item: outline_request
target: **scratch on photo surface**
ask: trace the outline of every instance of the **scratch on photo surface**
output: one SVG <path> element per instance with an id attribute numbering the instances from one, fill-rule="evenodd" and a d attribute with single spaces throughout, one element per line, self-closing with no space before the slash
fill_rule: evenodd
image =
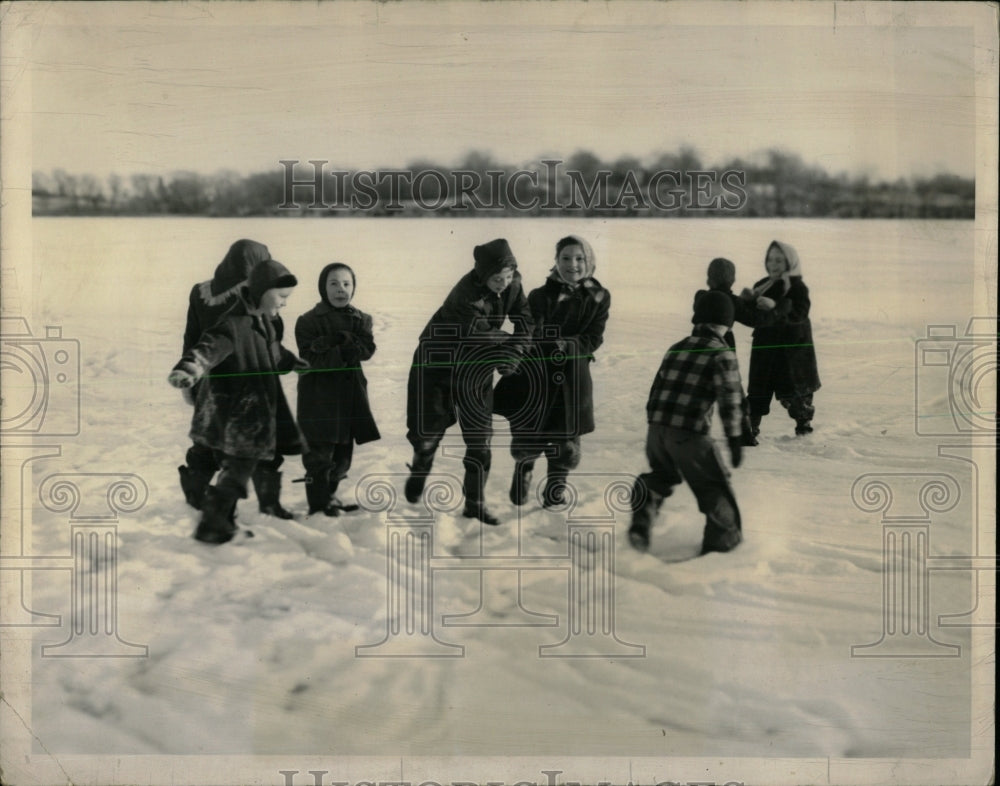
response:
<path id="1" fill-rule="evenodd" d="M 57 765 L 66 777 L 66 782 L 69 786 L 73 786 L 73 782 L 69 774 L 62 766 L 58 759 L 50 753 L 40 738 L 34 734 L 23 718 L 12 705 L 8 702 L 4 696 L 0 695 L 0 702 L 7 706 L 41 748 L 45 754 L 51 758 Z"/>

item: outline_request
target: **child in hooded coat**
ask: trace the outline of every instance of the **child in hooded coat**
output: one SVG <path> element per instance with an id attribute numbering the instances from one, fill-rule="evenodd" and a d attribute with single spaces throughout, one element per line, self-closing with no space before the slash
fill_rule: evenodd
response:
<path id="1" fill-rule="evenodd" d="M 734 309 L 734 319 L 744 325 L 754 326 L 758 311 L 753 303 L 749 303 L 732 292 L 732 288 L 735 283 L 736 271 L 734 263 L 725 258 L 717 257 L 710 262 L 707 271 L 707 290 L 698 290 L 695 294 L 693 302 L 693 311 L 697 314 L 699 301 L 709 292 L 721 292 L 731 299 Z M 755 447 L 758 443 L 752 430 L 748 400 L 744 394 L 741 406 L 742 418 L 742 435 L 743 445 Z M 724 340 L 735 352 L 735 338 L 731 328 L 725 332 Z M 697 317 L 693 316 L 692 323 L 696 324 Z"/>
<path id="2" fill-rule="evenodd" d="M 594 352 L 602 345 L 611 301 L 610 293 L 594 277 L 596 259 L 590 244 L 579 236 L 569 235 L 556 243 L 555 262 L 544 285 L 527 295 L 534 325 L 530 354 L 519 365 L 517 373 L 502 378 L 495 391 L 494 410 L 509 419 L 512 436 L 511 452 L 516 462 L 509 495 L 513 504 L 520 506 L 526 502 L 534 464 L 544 450 L 548 458 L 546 485 L 542 495 L 543 507 L 562 505 L 567 474 L 579 465 L 581 456 L 580 437 L 594 431 L 593 385 L 590 370 Z"/>
<path id="3" fill-rule="evenodd" d="M 809 291 L 802 279 L 801 265 L 797 251 L 786 243 L 774 241 L 769 245 L 765 258 L 768 276 L 755 283 L 752 289 L 745 289 L 739 298 L 755 308 L 753 340 L 750 361 L 748 389 L 751 423 L 754 436 L 758 434 L 762 418 L 768 414 L 772 397 L 776 397 L 796 423 L 795 434 L 801 435 L 813 432 L 811 422 L 815 413 L 812 394 L 821 387 L 811 327 Z"/>
<path id="4" fill-rule="evenodd" d="M 350 267 L 341 263 L 332 263 L 323 268 L 319 278 L 320 303 L 296 321 L 295 334 L 300 356 L 312 367 L 298 378 L 298 422 L 308 444 L 302 461 L 306 469 L 306 491 L 310 513 L 321 512 L 329 516 L 338 516 L 346 508 L 335 495 L 339 482 L 345 477 L 351 465 L 354 445 L 381 439 L 372 414 L 367 393 L 367 381 L 360 364 L 373 356 L 375 349 L 372 318 L 350 304 L 355 292 L 356 276 Z"/>
<path id="5" fill-rule="evenodd" d="M 512 374 L 530 341 L 532 320 L 515 259 L 507 240 L 500 238 L 473 248 L 474 268 L 456 284 L 420 335 L 409 376 L 407 390 L 407 438 L 415 450 L 404 494 L 411 504 L 420 499 L 437 448 L 446 430 L 458 421 L 465 444 L 463 492 L 466 500 L 463 515 L 494 526 L 500 523 L 485 506 L 484 491 L 491 463 L 491 452 L 494 369 L 502 375 Z M 514 326 L 513 334 L 500 329 L 507 318 Z"/>
<path id="6" fill-rule="evenodd" d="M 167 378 L 172 386 L 189 389 L 199 382 L 190 436 L 195 443 L 212 451 L 221 470 L 215 484 L 206 488 L 201 506 L 202 516 L 194 537 L 203 542 L 215 544 L 229 542 L 238 529 L 233 517 L 237 500 L 247 496 L 247 485 L 259 462 L 271 460 L 277 453 L 301 452 L 300 434 L 289 412 L 282 412 L 283 395 L 277 374 L 306 368 L 306 364 L 281 345 L 272 321 L 298 281 L 279 261 L 271 259 L 255 264 L 248 277 L 247 286 L 239 290 L 238 301 L 184 353 Z"/>
<path id="7" fill-rule="evenodd" d="M 204 332 L 239 300 L 239 291 L 246 286 L 249 273 L 256 263 L 272 258 L 266 245 L 249 239 L 240 239 L 232 244 L 210 280 L 194 285 L 190 293 L 182 353 L 188 352 L 198 341 Z M 189 505 L 200 510 L 205 490 L 220 468 L 213 451 L 195 441 L 187 451 L 185 464 L 178 467 L 182 490 Z M 279 453 L 268 460 L 259 462 L 253 476 L 253 480 L 261 512 L 287 519 L 293 516 L 280 504 L 280 469 L 284 457 Z M 187 403 L 194 404 L 200 383 L 191 388 L 183 390 Z M 279 342 L 283 335 L 283 324 L 279 316 L 273 320 Z M 292 418 L 283 394 L 279 389 L 279 408 Z"/>

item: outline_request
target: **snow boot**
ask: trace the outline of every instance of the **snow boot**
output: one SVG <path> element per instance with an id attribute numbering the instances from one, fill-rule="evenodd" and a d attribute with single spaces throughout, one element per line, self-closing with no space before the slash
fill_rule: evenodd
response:
<path id="1" fill-rule="evenodd" d="M 339 515 L 339 510 L 331 508 L 331 494 L 327 471 L 321 471 L 315 475 L 307 474 L 305 481 L 309 515 L 316 513 L 321 513 L 325 515 L 334 517 Z"/>
<path id="2" fill-rule="evenodd" d="M 418 502 L 422 496 L 427 477 L 433 465 L 433 454 L 414 452 L 412 463 L 407 466 L 411 473 L 405 484 L 404 491 L 405 497 L 409 503 L 414 504 Z"/>
<path id="3" fill-rule="evenodd" d="M 665 496 L 651 491 L 641 479 L 637 479 L 632 490 L 631 505 L 633 514 L 628 536 L 630 544 L 639 551 L 644 552 L 648 549 L 650 541 L 650 533 Z"/>
<path id="4" fill-rule="evenodd" d="M 518 461 L 515 467 L 509 492 L 509 497 L 512 503 L 516 506 L 521 506 L 526 503 L 530 487 L 534 461 Z"/>
<path id="5" fill-rule="evenodd" d="M 258 499 L 260 512 L 285 520 L 294 519 L 294 515 L 289 511 L 283 508 L 279 500 L 281 483 L 281 473 L 272 469 L 257 466 L 253 473 L 252 478 Z"/>
<path id="6" fill-rule="evenodd" d="M 497 526 L 501 523 L 499 519 L 491 513 L 484 502 L 466 499 L 462 517 L 476 519 L 487 525 L 493 526 Z"/>
<path id="7" fill-rule="evenodd" d="M 204 494 L 211 481 L 211 476 L 207 476 L 192 469 L 185 465 L 180 465 L 178 469 L 180 477 L 180 482 L 186 501 L 189 505 L 197 510 L 201 510 Z"/>
<path id="8" fill-rule="evenodd" d="M 800 436 L 812 433 L 813 429 L 810 421 L 806 420 L 801 420 L 797 422 L 795 434 Z"/>
<path id="9" fill-rule="evenodd" d="M 209 485 L 206 489 L 202 502 L 202 516 L 195 533 L 194 538 L 201 542 L 211 544 L 221 544 L 230 541 L 239 529 L 234 520 L 234 512 L 237 499 L 237 495 L 229 489 Z"/>

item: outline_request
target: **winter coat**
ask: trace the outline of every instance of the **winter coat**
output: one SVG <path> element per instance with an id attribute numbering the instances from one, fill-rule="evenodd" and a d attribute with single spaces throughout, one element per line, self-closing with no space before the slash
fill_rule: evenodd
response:
<path id="1" fill-rule="evenodd" d="M 278 375 L 305 366 L 296 356 L 282 346 L 275 324 L 265 316 L 250 314 L 250 306 L 241 292 L 237 303 L 200 336 L 199 341 L 185 353 L 175 367 L 200 377 L 190 435 L 194 442 L 227 455 L 244 458 L 271 459 L 278 453 L 289 455 L 303 452 L 301 438 L 282 391 Z"/>
<path id="2" fill-rule="evenodd" d="M 590 370 L 594 352 L 601 346 L 610 306 L 610 293 L 593 277 L 586 278 L 576 287 L 565 284 L 556 276 L 549 276 L 544 285 L 530 292 L 528 299 L 534 324 L 532 345 L 515 374 L 502 378 L 494 393 L 494 411 L 509 419 L 512 433 L 520 437 L 537 436 L 544 439 L 566 439 L 593 432 L 595 428 L 592 378 Z"/>
<path id="3" fill-rule="evenodd" d="M 776 301 L 776 306 L 770 311 L 753 310 L 749 321 L 754 327 L 748 382 L 748 395 L 769 395 L 772 390 L 778 397 L 801 396 L 817 391 L 821 386 L 809 315 L 810 309 L 809 290 L 802 280 L 800 259 L 794 248 L 785 243 L 775 241 L 771 244 L 781 248 L 789 262 L 789 273 L 768 286 L 768 276 L 756 282 L 753 289 Z"/>
<path id="4" fill-rule="evenodd" d="M 311 368 L 299 376 L 297 414 L 300 427 L 308 442 L 319 443 L 364 443 L 380 439 L 380 434 L 371 411 L 367 391 L 367 380 L 361 368 L 361 362 L 370 359 L 376 350 L 371 317 L 352 306 L 336 308 L 328 302 L 325 290 L 326 273 L 333 266 L 327 266 L 320 276 L 321 302 L 296 321 L 295 334 L 300 356 L 309 363 Z"/>
<path id="5" fill-rule="evenodd" d="M 510 285 L 500 295 L 490 291 L 485 282 L 499 270 L 477 262 L 476 267 L 460 279 L 422 331 L 413 358 L 407 386 L 407 428 L 411 439 L 438 437 L 456 422 L 456 406 L 487 426 L 492 412 L 493 370 L 500 366 L 520 358 L 529 344 L 532 328 L 531 312 L 522 287 L 520 274 L 516 272 Z M 514 326 L 513 334 L 500 329 L 508 317 Z"/>
<path id="6" fill-rule="evenodd" d="M 720 417 L 727 437 L 739 437 L 742 432 L 742 388 L 736 355 L 708 326 L 698 325 L 692 330 L 692 335 L 671 346 L 664 356 L 649 393 L 646 407 L 648 423 L 686 430 L 701 434 L 709 434 L 714 403 L 718 402 Z"/>

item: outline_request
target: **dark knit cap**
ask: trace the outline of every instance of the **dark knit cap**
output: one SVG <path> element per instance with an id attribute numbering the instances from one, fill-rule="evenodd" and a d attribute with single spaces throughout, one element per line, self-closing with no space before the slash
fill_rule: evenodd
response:
<path id="1" fill-rule="evenodd" d="M 711 284 L 722 285 L 728 288 L 734 284 L 735 280 L 736 272 L 734 263 L 727 259 L 723 258 L 715 258 L 710 262 L 707 272 L 707 276 Z"/>
<path id="2" fill-rule="evenodd" d="M 714 324 L 733 327 L 735 312 L 731 297 L 724 293 L 718 291 L 710 290 L 701 295 L 695 304 L 694 311 L 694 324 Z"/>
<path id="3" fill-rule="evenodd" d="M 251 269 L 248 279 L 249 296 L 254 306 L 259 306 L 263 295 L 269 289 L 293 287 L 297 285 L 297 280 L 282 263 L 272 258 L 258 263 Z"/>
<path id="4" fill-rule="evenodd" d="M 517 266 L 517 261 L 506 239 L 499 238 L 485 244 L 476 246 L 473 253 L 475 264 L 475 270 L 479 277 L 484 281 L 502 270 L 509 268 L 516 270 Z"/>

